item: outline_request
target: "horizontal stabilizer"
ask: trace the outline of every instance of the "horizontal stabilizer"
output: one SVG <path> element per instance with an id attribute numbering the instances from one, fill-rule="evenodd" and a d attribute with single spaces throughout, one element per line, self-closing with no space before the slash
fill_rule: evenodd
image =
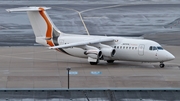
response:
<path id="1" fill-rule="evenodd" d="M 6 9 L 7 12 L 15 12 L 28 11 L 41 11 L 49 9 L 52 9 L 49 7 L 18 7 L 20 8 L 16 8 Z"/>

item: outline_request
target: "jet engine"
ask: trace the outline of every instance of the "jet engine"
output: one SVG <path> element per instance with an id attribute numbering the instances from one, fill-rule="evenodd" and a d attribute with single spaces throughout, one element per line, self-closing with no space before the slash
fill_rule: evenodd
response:
<path id="1" fill-rule="evenodd" d="M 101 51 L 102 51 L 102 55 L 108 57 L 113 57 L 115 54 L 116 50 L 113 48 L 102 48 Z"/>
<path id="2" fill-rule="evenodd" d="M 89 57 L 96 59 L 100 59 L 102 56 L 102 52 L 99 50 L 87 50 L 83 53 Z"/>

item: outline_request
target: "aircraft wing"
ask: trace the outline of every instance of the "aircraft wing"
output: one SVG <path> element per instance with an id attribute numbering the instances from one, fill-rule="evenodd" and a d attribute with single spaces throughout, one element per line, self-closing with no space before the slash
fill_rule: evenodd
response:
<path id="1" fill-rule="evenodd" d="M 104 38 L 102 39 L 94 39 L 86 41 L 83 41 L 71 43 L 57 46 L 49 47 L 49 49 L 63 48 L 77 47 L 79 46 L 88 45 L 99 43 L 108 42 L 112 42 L 115 40 L 112 38 Z"/>

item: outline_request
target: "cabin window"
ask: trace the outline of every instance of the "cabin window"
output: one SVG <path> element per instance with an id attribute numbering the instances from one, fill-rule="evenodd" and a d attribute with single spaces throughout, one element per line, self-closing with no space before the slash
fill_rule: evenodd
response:
<path id="1" fill-rule="evenodd" d="M 128 49 L 128 47 L 125 48 Z"/>
<path id="2" fill-rule="evenodd" d="M 137 49 L 137 47 L 134 48 Z"/>
<path id="3" fill-rule="evenodd" d="M 128 48 L 131 49 L 131 47 Z"/>
<path id="4" fill-rule="evenodd" d="M 122 47 L 123 46 L 120 46 L 120 50 Z"/>
<path id="5" fill-rule="evenodd" d="M 131 48 L 134 49 L 134 47 Z"/>
<path id="6" fill-rule="evenodd" d="M 125 49 L 125 46 L 122 48 Z"/>
<path id="7" fill-rule="evenodd" d="M 116 48 L 116 46 L 113 47 Z"/>

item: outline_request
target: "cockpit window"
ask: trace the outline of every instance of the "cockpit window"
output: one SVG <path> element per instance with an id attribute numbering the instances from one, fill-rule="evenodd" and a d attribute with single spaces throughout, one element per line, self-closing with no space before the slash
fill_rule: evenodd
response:
<path id="1" fill-rule="evenodd" d="M 152 46 L 151 47 L 150 45 L 149 50 L 152 50 Z"/>
<path id="2" fill-rule="evenodd" d="M 157 50 L 157 47 L 155 46 L 151 46 L 150 45 L 149 50 Z"/>
<path id="3" fill-rule="evenodd" d="M 151 46 L 150 45 L 149 50 L 162 50 L 164 49 L 160 46 Z"/>
<path id="4" fill-rule="evenodd" d="M 152 50 L 152 46 L 151 47 L 150 45 L 149 50 Z"/>
<path id="5" fill-rule="evenodd" d="M 157 47 L 153 46 L 153 50 L 157 50 Z"/>
<path id="6" fill-rule="evenodd" d="M 157 46 L 158 50 L 163 50 L 163 48 L 159 46 L 158 47 Z"/>

